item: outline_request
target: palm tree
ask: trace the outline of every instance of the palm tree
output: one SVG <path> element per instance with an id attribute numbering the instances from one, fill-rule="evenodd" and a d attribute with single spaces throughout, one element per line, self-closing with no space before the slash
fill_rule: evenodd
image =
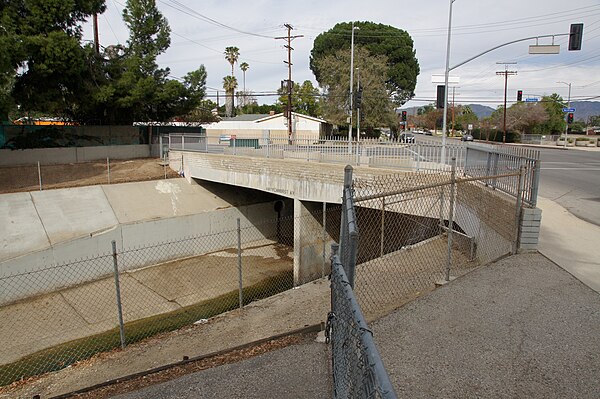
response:
<path id="1" fill-rule="evenodd" d="M 239 48 L 232 46 L 225 48 L 225 53 L 224 51 L 225 58 L 231 65 L 231 76 L 234 76 L 234 64 L 237 62 L 240 55 L 239 50 Z"/>
<path id="2" fill-rule="evenodd" d="M 247 97 L 245 81 L 245 76 L 246 72 L 249 68 L 249 64 L 246 62 L 242 62 L 240 65 L 240 69 L 242 70 L 243 74 L 243 98 L 241 106 L 243 106 L 247 105 Z"/>
<path id="3" fill-rule="evenodd" d="M 227 116 L 232 116 L 233 110 L 234 92 L 238 85 L 237 79 L 233 76 L 225 76 L 223 79 L 223 87 L 226 93 L 226 112 Z"/>
<path id="4" fill-rule="evenodd" d="M 245 62 L 243 62 L 240 64 L 240 68 L 243 72 L 243 88 L 244 92 L 246 92 L 245 79 L 245 74 L 246 72 L 249 68 L 249 64 Z"/>

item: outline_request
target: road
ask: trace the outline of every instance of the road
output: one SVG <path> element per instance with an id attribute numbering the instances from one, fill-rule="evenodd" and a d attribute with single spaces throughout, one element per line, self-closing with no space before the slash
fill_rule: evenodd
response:
<path id="1" fill-rule="evenodd" d="M 557 203 L 579 218 L 596 225 L 600 227 L 600 151 L 544 149 L 540 149 L 542 159 L 539 191 L 539 195 Z"/>

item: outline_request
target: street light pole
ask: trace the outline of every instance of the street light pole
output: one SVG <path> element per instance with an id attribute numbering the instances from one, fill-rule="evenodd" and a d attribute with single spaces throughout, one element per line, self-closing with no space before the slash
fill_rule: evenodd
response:
<path id="1" fill-rule="evenodd" d="M 349 104 L 350 108 L 349 113 L 349 120 L 348 143 L 348 153 L 351 154 L 352 152 L 352 131 L 353 101 L 353 87 L 354 53 L 354 30 L 359 28 L 354 26 L 354 22 L 352 22 L 351 43 L 351 55 L 350 78 L 350 93 Z"/>
<path id="2" fill-rule="evenodd" d="M 441 163 L 445 165 L 446 141 L 446 130 L 447 118 L 448 94 L 449 67 L 450 49 L 451 34 L 452 12 L 452 8 L 454 0 L 450 0 L 449 15 L 448 24 L 447 41 L 446 56 L 444 84 L 444 104 L 443 115 L 442 138 Z"/>
<path id="3" fill-rule="evenodd" d="M 565 149 L 567 147 L 568 127 L 568 111 L 565 116 L 565 120 L 566 124 L 565 129 L 565 138 L 564 145 Z M 571 85 L 571 83 L 563 82 L 564 81 L 560 81 L 556 83 L 559 83 L 564 84 L 568 86 L 568 99 L 567 108 L 570 108 Z"/>
<path id="4" fill-rule="evenodd" d="M 360 132 L 360 105 L 357 109 L 357 151 L 359 150 Z M 358 67 L 356 68 L 357 72 L 357 89 L 359 92 L 359 96 L 360 94 L 360 68 Z"/>

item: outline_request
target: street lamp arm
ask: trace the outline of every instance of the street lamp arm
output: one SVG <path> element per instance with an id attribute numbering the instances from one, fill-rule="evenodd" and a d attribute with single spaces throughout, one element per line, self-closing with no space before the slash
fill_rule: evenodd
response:
<path id="1" fill-rule="evenodd" d="M 449 72 L 475 59 L 479 57 L 495 50 L 502 47 L 516 43 L 524 41 L 536 39 L 550 37 L 564 36 L 568 36 L 571 34 L 568 33 L 564 34 L 556 34 L 548 35 L 534 36 L 520 39 L 507 42 L 494 47 L 489 49 L 474 56 L 464 61 L 449 68 Z"/>

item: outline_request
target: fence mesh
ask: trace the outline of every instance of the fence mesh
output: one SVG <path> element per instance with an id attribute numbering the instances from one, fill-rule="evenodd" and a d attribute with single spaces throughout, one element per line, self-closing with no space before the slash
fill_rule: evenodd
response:
<path id="1" fill-rule="evenodd" d="M 200 235 L 155 244 L 122 248 L 116 243 L 116 252 L 112 252 L 111 240 L 106 242 L 106 253 L 85 259 L 54 264 L 51 260 L 40 259 L 27 265 L 27 271 L 12 272 L 5 269 L 0 277 L 0 338 L 4 344 L 0 346 L 0 386 L 31 376 L 60 369 L 97 353 L 129 345 L 148 337 L 195 323 L 203 323 L 205 319 L 290 289 L 294 286 L 293 254 L 294 229 L 314 228 L 316 221 L 325 220 L 328 224 L 311 238 L 312 251 L 317 255 L 310 273 L 298 279 L 297 284 L 329 274 L 329 245 L 339 232 L 339 206 L 324 211 L 318 209 L 296 218 L 283 210 L 280 217 L 251 223 L 243 218 L 237 229 L 235 220 L 229 221 L 220 231 L 215 228 L 216 221 L 210 221 L 213 231 Z"/>
<path id="2" fill-rule="evenodd" d="M 350 283 L 338 256 L 333 256 L 331 278 L 332 310 L 328 319 L 331 328 L 329 337 L 332 347 L 334 398 L 392 398 L 396 397 L 380 357 L 373 341 L 372 334 L 367 325 L 351 288 Z"/>
<path id="3" fill-rule="evenodd" d="M 367 180 L 355 179 L 356 211 L 360 235 L 358 246 L 355 291 L 361 305 L 369 318 L 374 318 L 387 313 L 413 297 L 434 287 L 436 283 L 462 274 L 478 266 L 489 262 L 513 251 L 516 242 L 519 212 L 517 200 L 496 190 L 486 183 L 491 179 L 506 185 L 518 180 L 519 172 L 512 171 L 503 175 L 472 177 L 463 173 L 445 172 L 382 176 Z"/>

